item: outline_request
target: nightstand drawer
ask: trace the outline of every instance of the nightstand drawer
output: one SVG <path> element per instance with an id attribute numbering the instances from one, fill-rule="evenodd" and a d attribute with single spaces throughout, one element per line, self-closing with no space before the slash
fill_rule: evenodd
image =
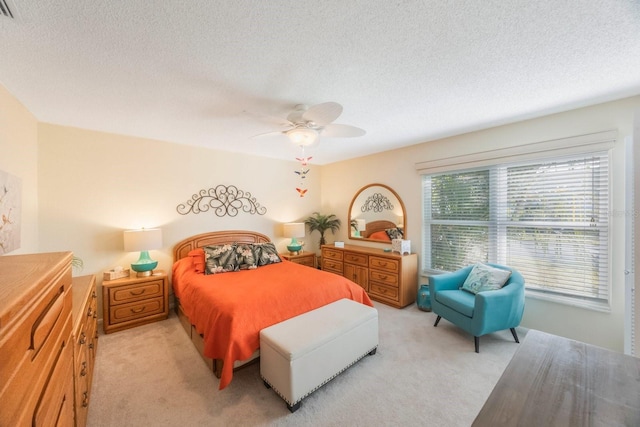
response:
<path id="1" fill-rule="evenodd" d="M 160 279 L 158 280 L 150 281 L 139 284 L 135 284 L 114 288 L 109 290 L 109 300 L 111 306 L 116 305 L 149 299 L 155 297 L 159 297 L 163 295 L 164 280 Z"/>
<path id="2" fill-rule="evenodd" d="M 111 324 L 115 324 L 142 318 L 155 314 L 159 314 L 165 311 L 163 296 L 160 297 L 133 303 L 119 305 L 110 308 L 110 318 Z"/>
<path id="3" fill-rule="evenodd" d="M 315 255 L 312 256 L 314 257 L 307 257 L 301 258 L 295 261 L 296 262 L 301 265 L 303 265 L 315 268 Z"/>
<path id="4" fill-rule="evenodd" d="M 358 265 L 366 267 L 368 266 L 368 257 L 366 254 L 362 254 L 351 252 L 344 251 L 344 261 L 349 263 Z"/>

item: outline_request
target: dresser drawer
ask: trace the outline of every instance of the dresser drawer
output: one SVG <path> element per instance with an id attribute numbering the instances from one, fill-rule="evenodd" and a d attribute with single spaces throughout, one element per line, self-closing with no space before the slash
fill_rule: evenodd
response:
<path id="1" fill-rule="evenodd" d="M 335 273 L 341 275 L 343 274 L 343 264 L 341 261 L 337 261 L 329 259 L 325 259 L 323 256 L 322 264 L 323 270 Z"/>
<path id="2" fill-rule="evenodd" d="M 150 281 L 139 284 L 135 284 L 109 289 L 109 302 L 111 306 L 138 301 L 161 296 L 163 295 L 163 287 L 164 283 L 162 279 L 158 280 Z"/>
<path id="3" fill-rule="evenodd" d="M 21 323 L 9 330 L 7 336 L 3 335 L 8 327 L 0 331 L 0 397 L 5 397 L 2 393 L 6 384 L 12 384 L 12 393 L 15 397 L 27 395 L 29 390 L 41 385 L 46 380 L 42 376 L 51 369 L 53 361 L 50 355 L 60 349 L 71 334 L 71 313 L 72 297 L 70 289 L 71 281 L 71 272 L 70 268 L 55 283 L 50 285 L 46 292 L 26 312 Z"/>
<path id="4" fill-rule="evenodd" d="M 368 257 L 366 254 L 362 254 L 351 252 L 345 251 L 344 254 L 344 262 L 347 262 L 351 264 L 354 264 L 366 267 L 368 266 Z"/>
<path id="5" fill-rule="evenodd" d="M 382 270 L 393 273 L 398 273 L 400 269 L 399 261 L 393 259 L 377 257 L 372 255 L 369 260 L 370 262 L 370 267 L 374 269 Z"/>
<path id="6" fill-rule="evenodd" d="M 372 282 L 369 286 L 369 291 L 372 296 L 377 296 L 396 301 L 398 301 L 399 291 L 398 287 L 391 287 Z"/>
<path id="7" fill-rule="evenodd" d="M 342 261 L 343 259 L 343 252 L 342 250 L 327 248 L 322 248 L 322 256 L 323 260 L 331 260 Z"/>
<path id="8" fill-rule="evenodd" d="M 165 311 L 164 300 L 162 297 L 155 298 L 133 303 L 119 305 L 110 308 L 111 312 L 110 317 L 111 324 L 116 324 L 146 317 L 155 314 L 160 314 Z"/>
<path id="9" fill-rule="evenodd" d="M 391 273 L 383 271 L 373 270 L 369 270 L 369 277 L 372 282 L 379 282 L 385 285 L 389 286 L 398 287 L 399 279 L 398 275 L 394 273 Z"/>

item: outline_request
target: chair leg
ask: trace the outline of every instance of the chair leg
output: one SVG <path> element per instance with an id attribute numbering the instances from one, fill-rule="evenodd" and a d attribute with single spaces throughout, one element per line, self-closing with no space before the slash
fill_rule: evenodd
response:
<path id="1" fill-rule="evenodd" d="M 510 328 L 511 332 L 516 343 L 519 343 L 519 341 L 515 328 Z"/>
<path id="2" fill-rule="evenodd" d="M 441 319 L 441 316 L 438 315 L 434 325 L 434 327 L 437 327 L 438 324 Z"/>
<path id="3" fill-rule="evenodd" d="M 479 353 L 479 338 L 478 336 L 474 336 L 475 352 L 478 353 Z"/>

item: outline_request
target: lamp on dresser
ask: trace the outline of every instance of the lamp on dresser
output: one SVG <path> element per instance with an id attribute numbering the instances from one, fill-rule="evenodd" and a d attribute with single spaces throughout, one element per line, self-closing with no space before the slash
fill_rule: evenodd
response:
<path id="1" fill-rule="evenodd" d="M 148 250 L 160 249 L 162 246 L 162 233 L 161 229 L 144 229 L 124 231 L 124 249 L 128 252 L 135 252 L 140 251 L 140 255 L 138 260 L 131 264 L 131 269 L 137 273 L 137 277 L 143 277 L 150 276 L 157 266 L 158 262 L 151 259 Z"/>
<path id="2" fill-rule="evenodd" d="M 297 238 L 301 238 L 305 236 L 305 223 L 285 223 L 283 226 L 284 232 L 284 236 L 291 238 L 291 241 L 287 248 L 292 255 L 297 254 L 302 250 L 302 244 L 296 240 Z"/>

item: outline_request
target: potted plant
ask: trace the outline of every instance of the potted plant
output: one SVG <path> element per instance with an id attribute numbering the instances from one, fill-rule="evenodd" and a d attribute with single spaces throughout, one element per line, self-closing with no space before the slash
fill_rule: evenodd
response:
<path id="1" fill-rule="evenodd" d="M 315 212 L 305 220 L 305 224 L 309 227 L 310 232 L 316 231 L 316 230 L 320 232 L 320 239 L 319 246 L 326 244 L 325 235 L 326 230 L 330 230 L 333 234 L 340 229 L 341 221 L 333 214 L 323 215 L 318 212 Z"/>

